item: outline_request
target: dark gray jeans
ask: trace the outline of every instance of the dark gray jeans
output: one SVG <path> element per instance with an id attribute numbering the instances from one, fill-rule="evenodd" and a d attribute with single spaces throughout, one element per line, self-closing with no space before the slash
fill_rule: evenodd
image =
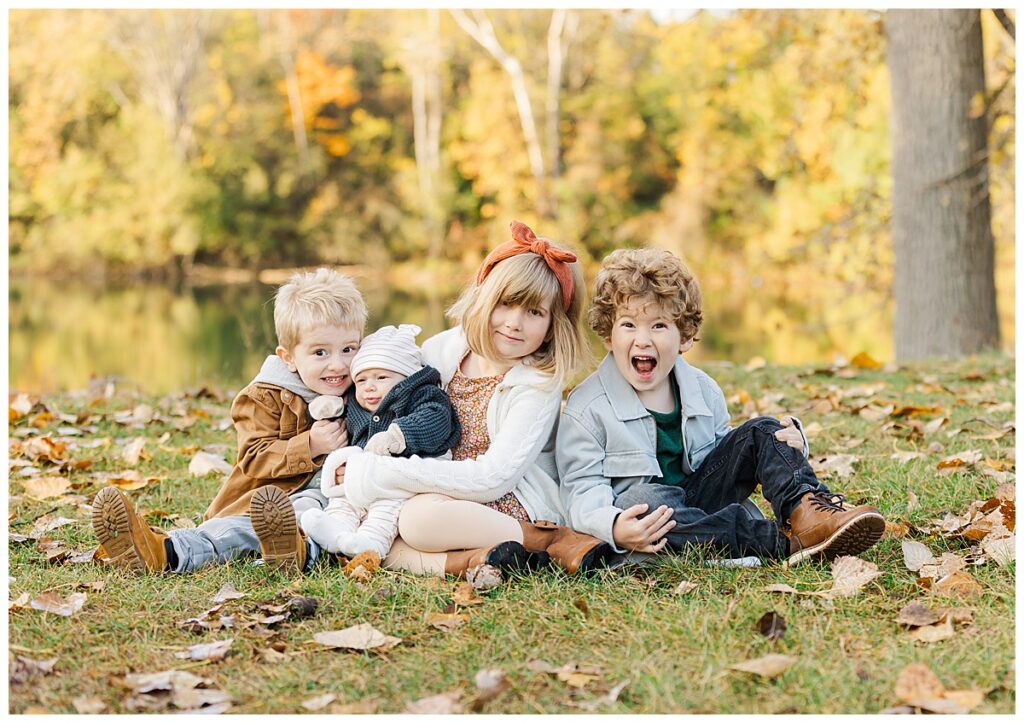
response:
<path id="1" fill-rule="evenodd" d="M 650 483 L 634 485 L 618 495 L 614 505 L 623 509 L 638 504 L 648 503 L 648 515 L 662 504 L 672 508 L 676 526 L 666 535 L 670 549 L 680 550 L 687 546 L 703 546 L 717 553 L 727 553 L 730 557 L 757 556 L 767 558 L 779 558 L 788 555 L 788 539 L 782 535 L 776 520 L 756 519 L 742 504 L 760 483 L 763 495 L 771 504 L 777 520 L 786 520 L 805 493 L 815 491 L 829 491 L 817 479 L 807 460 L 801 452 L 775 439 L 774 432 L 783 428 L 779 421 L 770 417 L 757 417 L 730 431 L 707 457 L 701 467 L 685 479 L 683 486 Z"/>

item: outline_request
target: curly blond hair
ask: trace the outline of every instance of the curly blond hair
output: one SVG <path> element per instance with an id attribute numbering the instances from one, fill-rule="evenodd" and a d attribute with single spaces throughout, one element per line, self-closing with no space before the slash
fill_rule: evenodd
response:
<path id="1" fill-rule="evenodd" d="M 588 321 L 596 333 L 605 341 L 609 340 L 617 312 L 636 299 L 648 299 L 660 307 L 674 320 L 683 340 L 695 339 L 702 322 L 702 295 L 696 279 L 679 258 L 666 250 L 647 248 L 643 249 L 619 249 L 606 256 L 596 277 L 594 296 L 588 312 Z"/>
<path id="2" fill-rule="evenodd" d="M 275 331 L 280 345 L 291 352 L 299 342 L 302 333 L 318 326 L 329 325 L 356 327 L 362 334 L 367 318 L 367 308 L 361 294 L 351 279 L 342 273 L 326 268 L 319 268 L 315 271 L 295 274 L 277 290 L 275 297 L 274 312 Z"/>

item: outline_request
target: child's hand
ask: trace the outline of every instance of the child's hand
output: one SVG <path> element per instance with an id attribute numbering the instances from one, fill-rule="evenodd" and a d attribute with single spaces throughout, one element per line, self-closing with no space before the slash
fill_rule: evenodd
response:
<path id="1" fill-rule="evenodd" d="M 644 503 L 629 507 L 618 515 L 613 526 L 613 535 L 616 545 L 631 551 L 654 553 L 660 552 L 667 543 L 666 535 L 677 523 L 671 519 L 674 510 L 663 505 L 642 519 L 637 518 L 648 510 L 648 505 Z"/>
<path id="2" fill-rule="evenodd" d="M 347 428 L 344 420 L 319 420 L 314 422 L 310 429 L 309 445 L 311 458 L 329 453 L 348 444 Z"/>
<path id="3" fill-rule="evenodd" d="M 405 438 L 398 424 L 392 423 L 387 429 L 372 436 L 368 441 L 364 447 L 364 451 L 374 454 L 386 456 L 402 453 L 406 448 Z"/>
<path id="4" fill-rule="evenodd" d="M 779 421 L 784 428 L 775 432 L 776 439 L 785 443 L 789 446 L 802 452 L 804 451 L 804 440 L 800 431 L 795 425 L 791 416 L 782 416 Z"/>

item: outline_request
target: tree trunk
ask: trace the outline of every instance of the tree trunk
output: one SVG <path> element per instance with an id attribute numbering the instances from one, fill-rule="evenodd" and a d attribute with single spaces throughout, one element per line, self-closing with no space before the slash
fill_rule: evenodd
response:
<path id="1" fill-rule="evenodd" d="M 898 359 L 963 356 L 1000 344 L 994 281 L 994 252 L 988 184 L 987 131 L 980 11 L 972 10 L 889 10 L 885 16 L 892 99 L 891 134 L 893 181 L 893 213 L 892 230 L 895 252 L 895 293 L 894 348 Z"/>

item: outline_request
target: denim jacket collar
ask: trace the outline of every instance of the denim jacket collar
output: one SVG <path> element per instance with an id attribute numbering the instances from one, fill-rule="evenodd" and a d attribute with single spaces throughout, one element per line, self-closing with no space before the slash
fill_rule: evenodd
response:
<path id="1" fill-rule="evenodd" d="M 650 415 L 634 390 L 617 369 L 613 355 L 609 352 L 598 368 L 598 377 L 607 395 L 610 404 L 617 418 L 621 421 L 639 419 Z M 673 369 L 682 396 L 682 411 L 686 418 L 698 416 L 713 416 L 702 393 L 694 369 L 678 354 Z"/>

